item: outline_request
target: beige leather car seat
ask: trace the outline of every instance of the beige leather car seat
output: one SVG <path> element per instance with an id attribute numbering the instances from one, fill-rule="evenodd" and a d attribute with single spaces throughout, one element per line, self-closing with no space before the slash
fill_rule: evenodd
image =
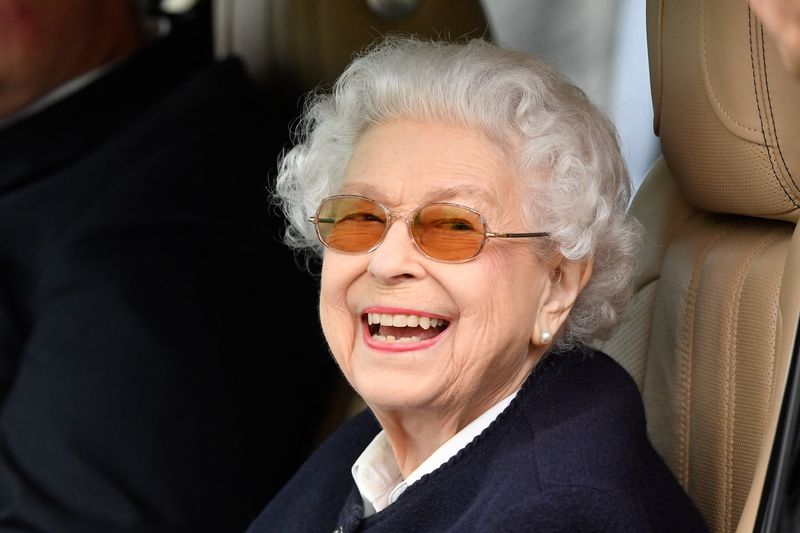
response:
<path id="1" fill-rule="evenodd" d="M 754 531 L 800 314 L 800 235 L 797 230 L 800 204 L 800 83 L 783 69 L 776 47 L 748 7 L 747 0 L 647 0 L 648 42 L 655 131 L 661 140 L 663 157 L 655 163 L 636 195 L 631 208 L 648 231 L 635 282 L 635 297 L 623 323 L 601 347 L 621 362 L 635 378 L 643 394 L 651 439 L 716 532 Z"/>

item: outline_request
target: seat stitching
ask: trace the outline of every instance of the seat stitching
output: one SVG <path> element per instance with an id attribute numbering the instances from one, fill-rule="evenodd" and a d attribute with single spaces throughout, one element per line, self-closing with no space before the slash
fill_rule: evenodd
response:
<path id="1" fill-rule="evenodd" d="M 792 183 L 798 189 L 798 185 L 794 178 L 790 169 L 785 160 L 780 144 L 778 133 L 778 129 L 775 123 L 774 113 L 771 101 L 771 96 L 769 88 L 768 77 L 766 71 L 766 67 L 763 74 L 765 89 L 765 98 L 767 102 L 771 119 L 773 134 L 774 134 L 776 151 Z M 761 36 L 761 44 L 762 64 L 766 65 L 764 34 L 762 29 Z"/>
<path id="2" fill-rule="evenodd" d="M 729 363 L 726 367 L 726 390 L 725 415 L 723 419 L 725 423 L 725 479 L 723 507 L 725 530 L 731 531 L 733 519 L 732 513 L 733 485 L 733 444 L 735 427 L 736 407 L 736 393 L 737 333 L 738 315 L 745 278 L 750 269 L 754 257 L 761 254 L 764 249 L 778 239 L 779 235 L 774 232 L 769 232 L 760 239 L 752 248 L 745 259 L 737 269 L 736 277 L 733 294 L 734 298 L 729 310 L 728 317 L 727 337 L 729 341 L 727 345 L 727 358 Z"/>
<path id="3" fill-rule="evenodd" d="M 729 229 L 725 228 L 712 238 L 703 249 L 694 265 L 691 278 L 687 292 L 686 305 L 687 312 L 683 322 L 682 332 L 685 345 L 679 363 L 680 388 L 679 395 L 680 402 L 678 419 L 679 423 L 678 430 L 678 466 L 677 470 L 681 475 L 682 484 L 688 491 L 689 479 L 689 455 L 688 450 L 690 438 L 690 425 L 688 421 L 691 412 L 692 390 L 691 376 L 693 357 L 693 335 L 695 323 L 695 305 L 700 276 L 700 272 L 708 254 L 718 240 L 723 236 L 728 233 Z"/>
<path id="4" fill-rule="evenodd" d="M 753 28 L 752 15 L 749 5 L 748 7 L 748 32 L 750 45 L 751 70 L 753 78 L 753 84 L 762 136 L 767 153 L 773 175 L 789 201 L 796 207 L 800 207 L 791 195 L 790 195 L 776 171 L 771 151 L 767 139 L 767 134 L 761 109 L 761 100 L 759 96 L 760 92 L 758 89 L 758 81 L 756 77 L 757 70 L 759 75 L 766 77 L 766 72 L 761 69 L 756 67 L 754 54 L 753 51 L 754 45 L 752 26 Z"/>
<path id="5" fill-rule="evenodd" d="M 649 295 L 650 304 L 647 306 L 650 313 L 650 318 L 647 326 L 645 329 L 647 336 L 646 342 L 644 343 L 645 355 L 643 362 L 644 367 L 641 372 L 641 386 L 640 395 L 644 397 L 647 372 L 649 365 L 649 348 L 652 330 L 653 316 L 655 304 L 656 292 L 658 287 L 659 277 L 653 280 L 644 284 L 637 294 L 642 294 L 646 291 L 650 290 L 653 293 Z"/>
<path id="6" fill-rule="evenodd" d="M 706 25 L 706 19 L 705 6 L 708 4 L 703 4 L 704 10 L 702 20 L 702 36 L 703 68 L 704 77 L 708 85 L 710 93 L 719 108 L 728 119 L 737 126 L 747 131 L 758 134 L 758 130 L 751 128 L 742 123 L 732 116 L 720 100 L 716 92 L 710 76 L 709 70 L 706 66 L 709 64 L 707 52 Z"/>

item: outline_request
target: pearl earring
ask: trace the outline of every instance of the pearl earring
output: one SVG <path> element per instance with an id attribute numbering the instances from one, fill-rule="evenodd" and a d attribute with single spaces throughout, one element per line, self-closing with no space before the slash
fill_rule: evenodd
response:
<path id="1" fill-rule="evenodd" d="M 541 333 L 541 340 L 542 344 L 548 344 L 550 341 L 552 337 L 551 333 L 547 331 L 545 331 Z"/>

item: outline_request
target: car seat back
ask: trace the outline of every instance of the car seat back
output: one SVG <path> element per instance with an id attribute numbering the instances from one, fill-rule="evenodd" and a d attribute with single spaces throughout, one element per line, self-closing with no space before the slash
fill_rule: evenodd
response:
<path id="1" fill-rule="evenodd" d="M 776 48 L 744 0 L 647 0 L 648 43 L 655 132 L 660 138 L 663 156 L 656 162 L 636 194 L 630 210 L 644 225 L 647 233 L 634 284 L 634 299 L 621 325 L 599 346 L 622 363 L 634 377 L 643 394 L 650 437 L 715 532 L 753 531 L 775 434 L 800 314 L 800 234 L 797 230 L 800 201 L 800 82 L 784 70 Z"/>

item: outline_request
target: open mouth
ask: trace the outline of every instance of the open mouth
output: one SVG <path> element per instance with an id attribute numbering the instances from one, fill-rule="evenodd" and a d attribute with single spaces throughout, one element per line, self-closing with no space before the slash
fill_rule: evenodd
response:
<path id="1" fill-rule="evenodd" d="M 439 318 L 407 314 L 368 313 L 364 316 L 371 338 L 376 341 L 386 343 L 416 343 L 435 337 L 444 331 L 449 325 L 449 321 Z"/>

